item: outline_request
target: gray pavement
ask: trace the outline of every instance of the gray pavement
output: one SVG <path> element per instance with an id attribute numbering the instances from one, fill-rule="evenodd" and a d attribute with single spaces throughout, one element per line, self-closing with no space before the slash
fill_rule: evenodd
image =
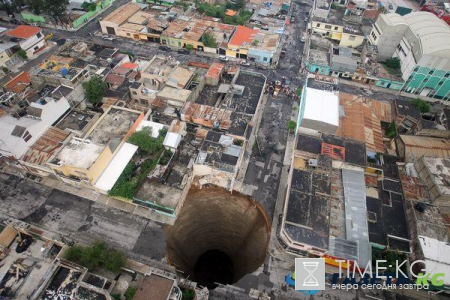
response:
<path id="1" fill-rule="evenodd" d="M 96 202 L 67 193 L 56 189 L 52 189 L 38 183 L 0 172 L 0 212 L 9 217 L 21 220 L 51 232 L 59 233 L 70 239 L 85 243 L 90 243 L 96 240 L 102 240 L 125 251 L 132 257 L 136 255 L 145 257 L 145 260 L 152 260 L 160 262 L 165 258 L 165 240 L 162 224 L 147 219 L 124 211 L 108 207 Z"/>

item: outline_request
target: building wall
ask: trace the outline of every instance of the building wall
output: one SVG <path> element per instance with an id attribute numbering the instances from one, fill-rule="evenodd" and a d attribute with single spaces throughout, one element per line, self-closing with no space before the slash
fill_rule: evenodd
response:
<path id="1" fill-rule="evenodd" d="M 44 38 L 44 35 L 41 30 L 39 33 L 19 43 L 20 47 L 27 52 L 27 56 L 29 57 L 33 55 L 36 51 L 45 46 L 46 42 Z"/>
<path id="2" fill-rule="evenodd" d="M 403 88 L 404 91 L 415 94 L 439 99 L 450 100 L 450 71 L 438 70 L 422 66 L 417 65 L 412 71 Z"/>
<path id="3" fill-rule="evenodd" d="M 102 9 L 107 6 L 113 1 L 111 0 L 104 0 L 100 2 L 99 2 L 96 7 L 96 10 L 92 11 L 90 11 L 86 13 L 77 19 L 72 23 L 72 27 L 75 28 L 77 28 L 86 23 L 96 15 L 101 12 Z"/>
<path id="4" fill-rule="evenodd" d="M 315 21 L 311 22 L 311 27 L 312 31 L 320 34 L 325 35 L 335 40 L 341 40 L 342 35 L 343 31 L 343 27 L 341 26 L 331 24 L 327 23 L 323 23 Z"/>
<path id="5" fill-rule="evenodd" d="M 312 63 L 308 66 L 308 71 L 311 73 L 323 75 L 329 75 L 331 72 L 331 68 L 328 66 L 321 65 Z"/>
<path id="6" fill-rule="evenodd" d="M 177 48 L 181 48 L 182 46 L 182 40 L 177 38 L 174 38 L 162 35 L 161 38 L 161 42 L 163 45 L 167 45 L 171 47 Z"/>
<path id="7" fill-rule="evenodd" d="M 380 78 L 382 79 L 378 79 L 375 84 L 376 86 L 390 89 L 399 91 L 400 90 L 401 90 L 404 84 L 403 82 L 396 81 Z"/>
<path id="8" fill-rule="evenodd" d="M 450 203 L 450 195 L 441 194 L 439 187 L 434 183 L 433 176 L 428 168 L 423 161 L 423 159 L 419 159 L 415 165 L 415 167 L 421 179 L 427 187 L 431 200 L 434 205 L 443 205 L 448 206 Z"/>
<path id="9" fill-rule="evenodd" d="M 351 48 L 355 48 L 362 45 L 364 42 L 364 36 L 358 35 L 356 34 L 342 33 L 342 35 L 339 46 L 347 47 Z"/>
<path id="10" fill-rule="evenodd" d="M 377 46 L 378 52 L 378 57 L 379 61 L 383 61 L 387 59 L 392 57 L 404 34 L 407 28 L 407 24 L 404 24 L 393 26 L 386 24 L 382 17 L 380 16 L 375 23 L 371 32 L 369 35 L 368 39 L 371 44 Z"/>
<path id="11" fill-rule="evenodd" d="M 45 23 L 46 21 L 46 19 L 42 16 L 36 15 L 29 12 L 22 12 L 21 15 L 23 19 L 29 22 Z"/>
<path id="12" fill-rule="evenodd" d="M 114 34 L 110 32 L 109 33 L 107 29 L 108 27 L 114 29 L 115 32 L 114 35 L 117 35 L 118 29 L 118 24 L 114 23 L 115 22 L 105 21 L 100 21 L 100 25 L 102 33 L 107 34 Z"/>
<path id="13" fill-rule="evenodd" d="M 251 47 L 248 52 L 249 59 L 250 58 L 254 58 L 254 61 L 261 64 L 270 65 L 273 57 L 274 56 L 274 52 L 267 51 L 262 49 L 253 48 Z"/>
<path id="14" fill-rule="evenodd" d="M 10 58 L 9 51 L 8 50 L 0 52 L 0 65 L 1 67 L 5 67 L 10 68 L 11 66 L 7 63 L 9 62 L 11 57 Z"/>
<path id="15" fill-rule="evenodd" d="M 413 54 L 413 50 L 410 43 L 409 42 L 404 36 L 400 41 L 392 57 L 396 57 L 400 59 L 401 65 L 402 79 L 406 81 L 408 78 L 410 74 L 417 64 L 416 59 L 416 55 Z"/>

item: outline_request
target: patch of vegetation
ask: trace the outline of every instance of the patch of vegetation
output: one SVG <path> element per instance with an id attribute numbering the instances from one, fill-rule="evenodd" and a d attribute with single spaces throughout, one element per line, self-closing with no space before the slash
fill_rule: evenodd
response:
<path id="1" fill-rule="evenodd" d="M 9 71 L 10 70 L 6 67 L 2 67 L 2 71 L 5 73 L 8 73 Z"/>
<path id="2" fill-rule="evenodd" d="M 193 290 L 187 289 L 182 289 L 182 300 L 190 300 L 195 298 L 195 292 Z"/>
<path id="3" fill-rule="evenodd" d="M 63 16 L 66 12 L 66 8 L 69 2 L 70 1 L 64 0 L 26 0 L 25 3 L 32 12 L 37 15 L 43 14 L 47 14 L 47 15 L 56 17 L 57 16 Z"/>
<path id="4" fill-rule="evenodd" d="M 111 294 L 110 296 L 115 300 L 121 300 L 121 295 L 119 294 Z"/>
<path id="5" fill-rule="evenodd" d="M 95 2 L 86 2 L 86 1 L 82 3 L 82 8 L 86 11 L 95 11 L 97 6 Z"/>
<path id="6" fill-rule="evenodd" d="M 126 300 L 132 300 L 134 297 L 137 291 L 137 287 L 129 287 L 124 294 Z"/>
<path id="7" fill-rule="evenodd" d="M 392 57 L 394 58 L 390 58 L 383 62 L 381 63 L 387 67 L 396 70 L 400 69 L 400 59 L 396 57 Z"/>
<path id="8" fill-rule="evenodd" d="M 25 50 L 21 49 L 17 52 L 17 53 L 19 57 L 23 58 L 21 59 L 26 59 L 28 58 Z"/>
<path id="9" fill-rule="evenodd" d="M 185 11 L 189 8 L 190 4 L 187 2 L 182 0 L 180 1 L 175 1 L 173 5 L 175 6 L 182 7 L 184 12 Z"/>
<path id="10" fill-rule="evenodd" d="M 155 153 L 161 149 L 164 140 L 165 132 L 162 137 L 161 131 L 157 139 L 151 136 L 152 131 L 152 127 L 145 127 L 140 131 L 138 131 L 132 134 L 128 140 L 128 142 L 135 145 L 139 147 L 139 151 L 143 154 L 147 155 L 151 155 Z"/>
<path id="11" fill-rule="evenodd" d="M 217 5 L 213 5 L 205 2 L 201 3 L 197 1 L 196 2 L 197 11 L 202 14 L 212 17 L 219 18 L 225 23 L 235 25 L 244 25 L 250 18 L 253 14 L 253 12 L 244 9 L 245 5 L 245 1 L 241 0 L 238 0 L 233 2 L 228 2 L 224 4 Z M 230 9 L 238 11 L 237 14 L 231 17 L 225 15 L 227 9 Z"/>
<path id="12" fill-rule="evenodd" d="M 255 39 L 254 39 L 252 43 L 253 46 L 257 46 L 259 44 L 259 40 Z"/>
<path id="13" fill-rule="evenodd" d="M 386 130 L 386 136 L 392 139 L 393 138 L 395 137 L 397 133 L 396 128 L 396 124 L 394 120 L 393 122 L 391 122 Z"/>
<path id="14" fill-rule="evenodd" d="M 205 32 L 202 36 L 202 38 L 201 39 L 204 45 L 204 46 L 212 48 L 216 48 L 217 46 L 217 42 L 213 34 L 209 33 L 210 32 Z"/>
<path id="15" fill-rule="evenodd" d="M 165 165 L 167 164 L 172 156 L 172 151 L 171 151 L 167 149 L 163 152 L 163 154 L 160 159 L 159 162 L 159 164 L 164 166 Z"/>
<path id="16" fill-rule="evenodd" d="M 400 262 L 406 260 L 406 256 L 402 253 L 397 251 L 391 251 L 387 249 L 381 250 L 377 249 L 373 249 L 372 252 L 372 259 L 373 267 L 375 267 L 375 262 L 378 260 L 386 260 L 386 263 L 382 263 L 380 264 L 381 266 L 386 268 L 385 274 L 386 273 L 395 273 L 396 269 L 397 261 Z M 402 265 L 401 270 L 406 274 L 408 273 L 407 270 L 406 264 Z"/>
<path id="17" fill-rule="evenodd" d="M 297 127 L 297 126 L 296 122 L 291 120 L 290 122 L 289 120 L 288 127 L 289 132 L 293 132 Z"/>
<path id="18" fill-rule="evenodd" d="M 332 3 L 331 5 L 331 9 L 337 9 L 338 7 L 336 3 Z"/>
<path id="19" fill-rule="evenodd" d="M 108 193 L 111 196 L 115 196 L 129 199 L 133 199 L 138 190 L 139 186 L 144 182 L 147 177 L 155 168 L 163 150 L 163 143 L 167 130 L 163 129 L 160 130 L 158 138 L 155 138 L 150 135 L 153 130 L 149 127 L 145 127 L 140 131 L 136 132 L 128 138 L 128 142 L 137 146 L 141 156 L 151 157 L 146 159 L 138 166 L 132 161 L 128 164 L 113 187 Z"/>
<path id="20" fill-rule="evenodd" d="M 190 51 L 194 50 L 194 49 L 193 45 L 189 44 L 188 43 L 185 47 L 186 50 Z"/>
<path id="21" fill-rule="evenodd" d="M 410 100 L 409 103 L 410 104 L 417 108 L 421 113 L 426 113 L 430 111 L 430 104 L 427 102 L 419 98 L 415 98 L 417 99 Z"/>
<path id="22" fill-rule="evenodd" d="M 126 258 L 123 252 L 108 248 L 105 242 L 97 241 L 92 244 L 93 245 L 87 247 L 76 245 L 70 247 L 66 250 L 64 258 L 68 260 L 72 261 L 85 267 L 92 271 L 94 269 L 99 267 L 112 272 L 119 272 L 126 262 Z"/>
<path id="23" fill-rule="evenodd" d="M 234 139 L 233 142 L 234 145 L 241 146 L 243 145 L 243 140 L 238 139 Z"/>
<path id="24" fill-rule="evenodd" d="M 87 100 L 93 104 L 94 105 L 98 105 L 102 100 L 104 96 L 106 90 L 108 86 L 107 85 L 99 76 L 93 76 L 89 81 L 83 82 L 82 86 L 83 86 Z"/>

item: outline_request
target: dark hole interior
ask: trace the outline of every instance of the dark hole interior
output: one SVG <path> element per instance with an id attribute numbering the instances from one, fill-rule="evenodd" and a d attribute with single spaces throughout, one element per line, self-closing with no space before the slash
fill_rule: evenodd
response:
<path id="1" fill-rule="evenodd" d="M 213 289 L 217 287 L 217 283 L 226 284 L 230 284 L 233 282 L 234 274 L 233 262 L 229 256 L 225 253 L 217 249 L 213 249 L 206 252 L 200 256 L 196 263 L 194 271 L 194 280 L 210 289 Z"/>

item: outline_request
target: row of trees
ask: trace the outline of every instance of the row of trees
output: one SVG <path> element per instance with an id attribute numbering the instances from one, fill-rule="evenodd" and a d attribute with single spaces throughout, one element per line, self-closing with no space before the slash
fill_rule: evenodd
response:
<path id="1" fill-rule="evenodd" d="M 27 6 L 29 10 L 38 15 L 45 14 L 50 16 L 59 17 L 64 15 L 66 11 L 67 6 L 70 1 L 68 0 L 0 0 L 0 9 L 6 11 L 10 14 L 21 11 L 21 7 Z M 83 9 L 87 11 L 96 9 L 96 2 L 91 0 L 87 0 L 82 5 Z"/>
<path id="2" fill-rule="evenodd" d="M 206 15 L 211 17 L 220 18 L 225 23 L 235 25 L 244 25 L 249 19 L 252 15 L 252 12 L 244 9 L 245 5 L 245 1 L 241 0 L 238 0 L 233 3 L 228 1 L 226 4 L 217 5 L 213 5 L 205 2 L 201 3 L 196 3 L 196 5 L 198 12 Z M 236 15 L 231 17 L 226 15 L 226 9 L 231 9 L 239 11 Z"/>

